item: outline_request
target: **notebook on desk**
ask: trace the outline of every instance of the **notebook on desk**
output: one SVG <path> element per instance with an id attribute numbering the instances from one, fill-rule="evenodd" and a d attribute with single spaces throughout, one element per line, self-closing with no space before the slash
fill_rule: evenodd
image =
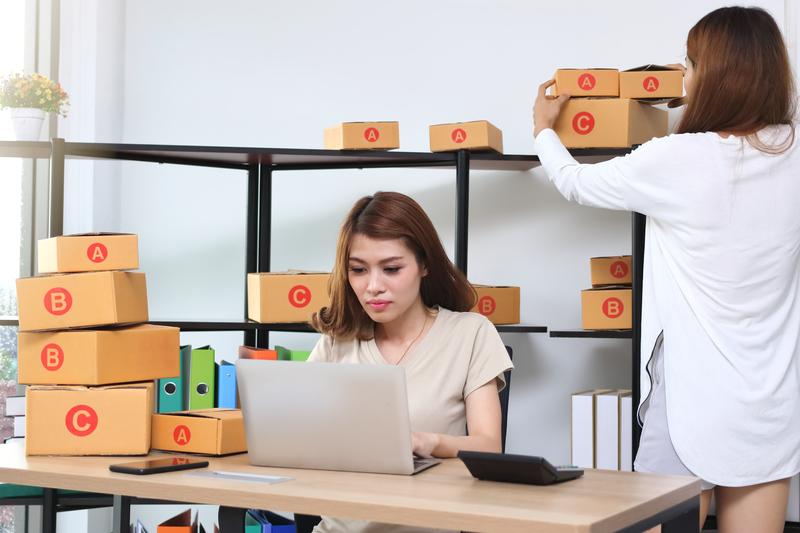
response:
<path id="1" fill-rule="evenodd" d="M 323 363 L 304 363 L 289 361 L 239 360 L 236 365 L 250 463 L 265 466 L 398 474 L 414 474 L 438 463 L 437 459 L 415 459 L 412 454 L 411 433 L 404 369 L 396 366 Z"/>

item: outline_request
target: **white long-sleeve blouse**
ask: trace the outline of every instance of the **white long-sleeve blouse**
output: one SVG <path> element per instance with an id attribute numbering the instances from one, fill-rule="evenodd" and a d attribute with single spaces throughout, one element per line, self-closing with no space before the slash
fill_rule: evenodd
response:
<path id="1" fill-rule="evenodd" d="M 800 227 L 800 138 L 785 152 L 775 156 L 757 150 L 741 137 L 722 137 L 715 133 L 677 134 L 651 140 L 625 156 L 593 165 L 579 164 L 563 146 L 554 130 L 546 129 L 536 136 L 537 153 L 551 181 L 566 198 L 588 206 L 639 212 L 647 216 L 643 277 L 641 403 L 647 400 L 651 385 L 646 366 L 659 333 L 664 332 L 664 370 L 668 426 L 675 450 L 684 464 L 696 475 L 721 486 L 742 486 L 789 477 L 800 472 Z M 774 126 L 758 132 L 761 141 L 778 145 L 793 131 L 790 126 Z"/>

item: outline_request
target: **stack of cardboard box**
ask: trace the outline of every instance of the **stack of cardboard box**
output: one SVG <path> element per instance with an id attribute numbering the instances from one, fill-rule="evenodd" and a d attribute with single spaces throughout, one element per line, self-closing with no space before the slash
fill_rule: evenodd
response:
<path id="1" fill-rule="evenodd" d="M 154 379 L 175 375 L 179 370 L 179 329 L 145 324 L 148 319 L 145 274 L 127 271 L 138 268 L 138 241 L 134 234 L 87 234 L 51 238 L 38 242 L 38 276 L 17 280 L 19 316 L 19 383 L 31 385 L 26 389 L 26 454 L 34 455 L 131 455 L 148 453 L 150 448 L 151 416 L 154 409 Z"/>
<path id="2" fill-rule="evenodd" d="M 565 106 L 554 128 L 567 148 L 622 148 L 646 142 L 652 138 L 666 135 L 668 130 L 668 118 L 666 110 L 658 109 L 649 104 L 659 103 L 683 96 L 682 71 L 656 65 L 648 65 L 621 72 L 616 69 L 558 69 L 554 75 L 556 82 L 553 95 L 570 94 L 572 98 Z"/>
<path id="3" fill-rule="evenodd" d="M 627 329 L 632 328 L 632 289 L 631 256 L 615 256 L 590 258 L 592 289 L 581 291 L 583 329 L 590 330 Z"/>

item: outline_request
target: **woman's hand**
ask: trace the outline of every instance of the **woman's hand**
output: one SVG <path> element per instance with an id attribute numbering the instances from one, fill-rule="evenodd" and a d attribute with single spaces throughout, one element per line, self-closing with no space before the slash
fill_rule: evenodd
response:
<path id="1" fill-rule="evenodd" d="M 433 452 L 440 442 L 440 438 L 438 434 L 434 433 L 416 432 L 412 432 L 412 448 L 413 453 L 421 457 L 429 458 L 433 457 Z"/>
<path id="2" fill-rule="evenodd" d="M 533 114 L 534 128 L 534 138 L 544 129 L 553 128 L 564 106 L 571 96 L 567 94 L 562 94 L 557 97 L 546 94 L 547 89 L 555 84 L 555 80 L 552 79 L 539 86 L 538 94 L 534 106 Z"/>

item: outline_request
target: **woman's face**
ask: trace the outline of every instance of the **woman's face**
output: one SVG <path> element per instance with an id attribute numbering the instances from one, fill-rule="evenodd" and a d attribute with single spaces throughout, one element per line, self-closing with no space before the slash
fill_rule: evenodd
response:
<path id="1" fill-rule="evenodd" d="M 420 291 L 421 280 L 428 272 L 418 264 L 414 254 L 401 239 L 383 240 L 374 239 L 357 233 L 352 239 L 348 261 L 348 281 L 363 308 L 373 321 L 380 323 L 388 323 L 402 316 L 421 300 Z"/>

